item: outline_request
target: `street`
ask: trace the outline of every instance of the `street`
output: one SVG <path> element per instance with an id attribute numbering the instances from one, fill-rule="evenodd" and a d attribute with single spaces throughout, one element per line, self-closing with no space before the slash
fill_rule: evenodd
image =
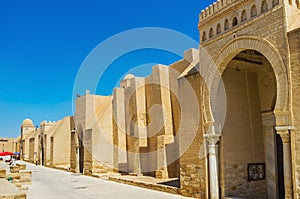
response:
<path id="1" fill-rule="evenodd" d="M 32 170 L 32 185 L 29 186 L 28 199 L 74 199 L 109 199 L 107 198 L 116 199 L 132 199 L 136 198 L 159 199 L 180 199 L 187 198 L 182 196 L 165 193 L 122 184 L 112 182 L 91 177 L 85 176 L 80 175 L 59 170 L 37 166 L 31 164 L 27 164 L 27 170 Z"/>

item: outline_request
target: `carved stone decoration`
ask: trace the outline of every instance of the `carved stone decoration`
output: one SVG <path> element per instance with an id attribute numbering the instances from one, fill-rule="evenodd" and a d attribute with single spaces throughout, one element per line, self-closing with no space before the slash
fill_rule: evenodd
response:
<path id="1" fill-rule="evenodd" d="M 291 140 L 290 135 L 290 130 L 294 129 L 291 127 L 276 127 L 277 134 L 279 134 L 281 138 L 283 143 L 290 143 Z"/>
<path id="2" fill-rule="evenodd" d="M 290 143 L 290 135 L 289 131 L 284 131 L 286 132 L 281 132 L 277 133 L 279 134 L 281 138 L 283 143 Z"/>
<path id="3" fill-rule="evenodd" d="M 251 163 L 253 164 L 249 164 L 247 165 L 248 175 L 248 181 L 252 181 L 263 180 L 266 178 L 265 163 Z"/>
<path id="4" fill-rule="evenodd" d="M 220 135 L 216 134 L 207 134 L 203 136 L 205 137 L 207 141 L 209 146 L 213 146 L 217 144 L 218 143 L 220 139 Z"/>

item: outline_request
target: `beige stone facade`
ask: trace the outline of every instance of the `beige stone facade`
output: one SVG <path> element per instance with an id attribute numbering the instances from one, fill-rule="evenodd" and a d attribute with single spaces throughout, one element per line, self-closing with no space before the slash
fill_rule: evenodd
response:
<path id="1" fill-rule="evenodd" d="M 200 123 L 202 130 L 198 131 L 200 142 L 206 145 L 207 155 L 197 159 L 187 152 L 180 158 L 181 170 L 181 190 L 184 195 L 206 198 L 232 197 L 249 198 L 299 198 L 299 172 L 297 159 L 298 155 L 297 148 L 298 144 L 297 137 L 297 92 L 295 86 L 299 83 L 297 73 L 299 66 L 299 38 L 300 18 L 299 1 L 247 1 L 218 1 L 200 13 L 199 29 L 201 37 L 199 73 L 193 73 L 191 67 L 184 75 L 193 85 L 195 81 L 205 89 L 196 89 L 201 97 L 200 103 L 204 109 L 200 111 L 203 119 Z M 219 100 L 222 99 L 218 75 L 222 77 L 226 98 L 225 109 L 227 114 L 223 116 Z M 202 169 L 207 176 L 203 175 L 200 179 L 206 186 L 192 186 L 199 182 L 199 178 L 191 178 L 195 173 L 195 166 Z M 251 181 L 251 172 L 255 172 L 261 169 L 262 174 L 261 178 Z M 195 146 L 187 151 L 198 152 L 201 148 Z M 183 85 L 179 92 L 184 95 L 185 91 Z M 201 161 L 194 165 L 195 160 Z M 256 171 L 250 169 L 256 167 Z"/>
<path id="2" fill-rule="evenodd" d="M 0 151 L 3 152 L 15 152 L 14 150 L 15 140 L 14 138 L 0 138 Z"/>
<path id="3" fill-rule="evenodd" d="M 199 29 L 201 42 L 199 49 L 192 49 L 185 51 L 183 59 L 169 66 L 159 65 L 153 67 L 152 74 L 145 78 L 128 75 L 121 81 L 120 88 L 115 88 L 112 96 L 99 96 L 88 93 L 76 99 L 76 110 L 74 118 L 68 117 L 55 123 L 42 122 L 40 128 L 36 128 L 30 120 L 25 120 L 21 127 L 21 135 L 14 144 L 16 151 L 21 150 L 23 159 L 33 162 L 37 159 L 47 166 L 62 166 L 69 165 L 71 171 L 91 175 L 111 171 L 136 175 L 146 175 L 158 178 L 180 178 L 180 193 L 185 196 L 216 199 L 221 198 L 289 198 L 300 199 L 300 94 L 300 0 L 219 0 L 200 13 Z M 59 151 L 65 151 L 63 156 Z"/>
<path id="4" fill-rule="evenodd" d="M 32 121 L 29 119 L 24 120 L 21 126 L 21 136 L 15 139 L 12 145 L 15 148 L 11 151 L 20 152 L 21 154 L 21 159 L 33 163 L 43 165 L 51 167 L 59 167 L 63 168 L 68 169 L 70 168 L 71 156 L 70 147 L 71 149 L 71 133 L 75 128 L 74 124 L 73 117 L 66 117 L 61 120 L 57 122 L 50 122 L 44 121 L 40 123 L 40 127 L 34 126 Z"/>
<path id="5" fill-rule="evenodd" d="M 132 75 L 127 75 L 121 83 L 120 88 L 115 88 L 113 96 L 114 148 L 114 168 L 118 171 L 125 173 L 130 173 L 138 175 L 147 175 L 159 178 L 174 178 L 179 177 L 179 166 L 178 157 L 179 153 L 178 142 L 178 138 L 176 134 L 178 127 L 175 122 L 179 116 L 177 96 L 178 92 L 177 83 L 177 77 L 190 63 L 192 55 L 188 58 L 189 52 L 184 59 L 169 66 L 158 65 L 153 67 L 152 74 L 146 78 L 136 77 Z"/>
<path id="6" fill-rule="evenodd" d="M 112 156 L 113 148 L 113 140 L 112 133 L 113 135 L 112 114 L 112 97 L 97 96 L 91 94 L 87 91 L 86 95 L 77 99 L 76 104 L 75 120 L 76 131 L 72 132 L 71 139 L 71 170 L 75 172 L 80 172 L 89 175 L 111 171 L 113 170 L 113 154 Z"/>
<path id="7" fill-rule="evenodd" d="M 70 167 L 70 158 L 71 132 L 75 127 L 73 123 L 73 117 L 66 117 L 61 120 L 54 123 L 50 123 L 44 122 L 40 125 L 43 127 L 44 126 L 50 126 L 51 128 L 43 133 L 44 137 L 44 153 L 45 161 L 44 163 L 46 166 L 68 168 Z"/>
<path id="8" fill-rule="evenodd" d="M 21 133 L 20 142 L 19 147 L 20 145 L 21 158 L 26 161 L 29 161 L 30 157 L 30 148 L 32 153 L 33 152 L 32 143 L 32 139 L 30 140 L 31 136 L 33 135 L 36 130 L 37 130 L 32 121 L 32 120 L 29 119 L 25 119 L 22 124 L 21 127 Z M 31 145 L 30 147 L 30 142 L 31 140 Z"/>

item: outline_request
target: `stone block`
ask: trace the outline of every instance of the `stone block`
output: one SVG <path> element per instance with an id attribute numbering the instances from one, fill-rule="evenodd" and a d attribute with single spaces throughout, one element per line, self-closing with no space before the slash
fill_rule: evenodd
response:
<path id="1" fill-rule="evenodd" d="M 26 199 L 26 194 L 19 190 L 16 186 L 9 182 L 5 179 L 0 179 L 0 188 L 1 186 L 0 193 L 0 199 Z"/>
<path id="2" fill-rule="evenodd" d="M 10 172 L 13 173 L 19 173 L 20 169 L 20 167 L 18 166 L 10 166 Z"/>
<path id="3" fill-rule="evenodd" d="M 0 168 L 0 178 L 6 178 L 6 170 L 2 168 Z"/>
<path id="4" fill-rule="evenodd" d="M 32 172 L 30 171 L 26 171 L 22 170 L 24 171 L 20 171 L 20 177 L 22 178 L 26 177 L 24 178 L 31 178 L 32 174 Z"/>
<path id="5" fill-rule="evenodd" d="M 161 179 L 167 179 L 168 177 L 168 173 L 166 171 L 162 170 L 156 170 L 155 175 L 156 178 Z"/>
<path id="6" fill-rule="evenodd" d="M 20 170 L 26 170 L 26 164 L 18 164 L 16 165 L 20 167 Z"/>
<path id="7" fill-rule="evenodd" d="M 20 174 L 18 173 L 9 173 L 8 175 L 7 173 L 7 178 L 10 177 L 11 177 L 15 180 L 16 179 L 20 179 Z"/>

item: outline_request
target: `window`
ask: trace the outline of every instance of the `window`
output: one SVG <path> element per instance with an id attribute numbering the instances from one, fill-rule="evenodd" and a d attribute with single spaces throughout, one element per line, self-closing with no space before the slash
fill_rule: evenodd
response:
<path id="1" fill-rule="evenodd" d="M 247 15 L 246 10 L 243 10 L 242 13 L 241 18 L 241 22 L 243 22 L 247 20 Z"/>
<path id="2" fill-rule="evenodd" d="M 211 38 L 215 35 L 214 34 L 213 28 L 210 28 L 209 34 L 209 38 Z"/>
<path id="3" fill-rule="evenodd" d="M 216 30 L 217 34 L 219 34 L 221 33 L 221 25 L 219 23 L 217 26 L 217 32 Z"/>
<path id="4" fill-rule="evenodd" d="M 257 10 L 255 5 L 253 5 L 251 9 L 251 18 L 255 17 L 256 15 L 257 17 Z"/>
<path id="5" fill-rule="evenodd" d="M 207 37 L 206 39 L 206 32 L 205 31 L 201 34 L 203 34 L 202 37 L 202 41 L 206 41 Z"/>
<path id="6" fill-rule="evenodd" d="M 265 0 L 262 2 L 261 11 L 263 13 L 264 13 L 268 10 L 268 6 L 266 0 Z"/>
<path id="7" fill-rule="evenodd" d="M 279 0 L 273 0 L 272 3 L 272 7 L 274 7 L 278 5 L 279 4 Z"/>
<path id="8" fill-rule="evenodd" d="M 239 25 L 238 24 L 238 22 L 237 17 L 234 17 L 232 21 L 232 27 Z"/>
<path id="9" fill-rule="evenodd" d="M 224 23 L 224 31 L 228 30 L 229 28 L 229 22 L 227 18 Z"/>

